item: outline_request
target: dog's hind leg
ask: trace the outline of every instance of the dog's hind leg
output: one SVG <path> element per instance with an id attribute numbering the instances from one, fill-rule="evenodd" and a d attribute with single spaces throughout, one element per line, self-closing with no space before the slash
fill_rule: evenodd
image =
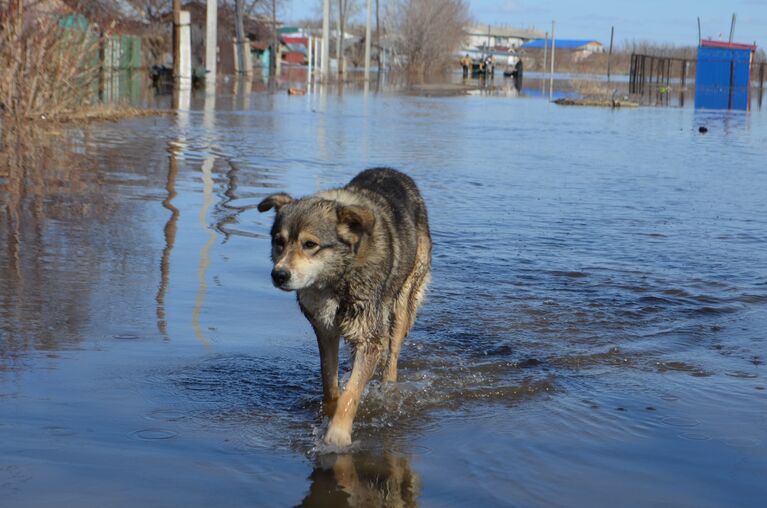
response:
<path id="1" fill-rule="evenodd" d="M 354 362 L 350 378 L 343 392 L 337 401 L 336 410 L 324 439 L 325 443 L 341 447 L 345 447 L 351 445 L 351 433 L 353 421 L 364 389 L 374 372 L 380 358 L 380 351 L 375 345 L 363 344 L 355 350 Z"/>
<path id="2" fill-rule="evenodd" d="M 431 242 L 427 239 L 419 243 L 416 266 L 406 280 L 401 290 L 394 307 L 394 324 L 389 343 L 389 353 L 383 379 L 387 382 L 395 383 L 397 379 L 397 367 L 399 354 L 403 343 L 414 323 L 417 311 L 423 299 L 426 287 L 430 277 L 430 260 Z"/>

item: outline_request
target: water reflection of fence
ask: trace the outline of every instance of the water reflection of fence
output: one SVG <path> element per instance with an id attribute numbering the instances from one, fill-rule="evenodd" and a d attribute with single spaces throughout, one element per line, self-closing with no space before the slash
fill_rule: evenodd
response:
<path id="1" fill-rule="evenodd" d="M 694 67 L 695 61 L 681 58 L 656 56 L 635 53 L 631 55 L 629 81 L 629 93 L 636 95 L 647 101 L 668 105 L 671 85 L 672 81 L 680 84 L 679 97 L 679 102 L 683 107 L 684 103 L 688 76 L 694 76 Z"/>

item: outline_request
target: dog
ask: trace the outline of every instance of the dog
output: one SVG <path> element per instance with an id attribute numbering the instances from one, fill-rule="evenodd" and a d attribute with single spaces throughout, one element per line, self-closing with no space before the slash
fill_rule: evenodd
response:
<path id="1" fill-rule="evenodd" d="M 397 364 L 401 346 L 413 324 L 431 276 L 431 257 L 432 245 L 425 203 L 415 183 L 409 176 L 390 168 L 373 168 L 361 172 L 345 186 L 300 199 L 281 193 L 268 196 L 257 207 L 261 213 L 275 208 L 276 214 L 271 231 L 273 268 L 271 275 L 274 286 L 284 291 L 296 291 L 300 309 L 313 327 L 319 347 L 325 413 L 332 418 L 323 441 L 341 449 L 350 445 L 353 422 L 364 388 L 379 366 L 383 366 L 383 381 L 395 383 L 397 379 Z M 338 356 L 340 336 L 345 338 L 352 349 L 354 358 L 351 377 L 341 393 L 338 384 Z"/>

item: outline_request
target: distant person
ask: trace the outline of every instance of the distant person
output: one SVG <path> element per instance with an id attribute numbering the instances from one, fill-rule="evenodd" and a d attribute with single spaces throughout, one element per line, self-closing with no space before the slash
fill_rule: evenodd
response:
<path id="1" fill-rule="evenodd" d="M 468 53 L 460 60 L 460 61 L 463 71 L 463 77 L 466 78 L 468 77 L 470 69 L 472 64 L 472 60 Z"/>

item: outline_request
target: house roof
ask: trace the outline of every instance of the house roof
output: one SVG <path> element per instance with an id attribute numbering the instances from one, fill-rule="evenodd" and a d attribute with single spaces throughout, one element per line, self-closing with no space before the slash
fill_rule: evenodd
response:
<path id="1" fill-rule="evenodd" d="M 512 27 L 508 26 L 499 26 L 475 24 L 464 27 L 464 31 L 470 35 L 487 36 L 489 31 L 489 36 L 500 37 L 510 37 L 522 39 L 532 39 L 541 38 L 545 33 L 533 29 Z"/>
<path id="2" fill-rule="evenodd" d="M 602 45 L 601 43 L 595 40 L 591 39 L 577 40 L 579 39 L 555 39 L 555 47 L 558 49 L 578 49 L 591 44 Z M 528 42 L 522 45 L 521 48 L 526 49 L 544 49 L 544 39 L 537 39 Z M 550 39 L 547 42 L 548 47 L 551 47 L 552 43 Z"/>
<path id="3" fill-rule="evenodd" d="M 756 45 L 743 44 L 739 43 L 731 43 L 722 41 L 708 40 L 701 40 L 701 47 L 715 47 L 733 49 L 751 50 L 752 52 L 756 51 Z"/>

